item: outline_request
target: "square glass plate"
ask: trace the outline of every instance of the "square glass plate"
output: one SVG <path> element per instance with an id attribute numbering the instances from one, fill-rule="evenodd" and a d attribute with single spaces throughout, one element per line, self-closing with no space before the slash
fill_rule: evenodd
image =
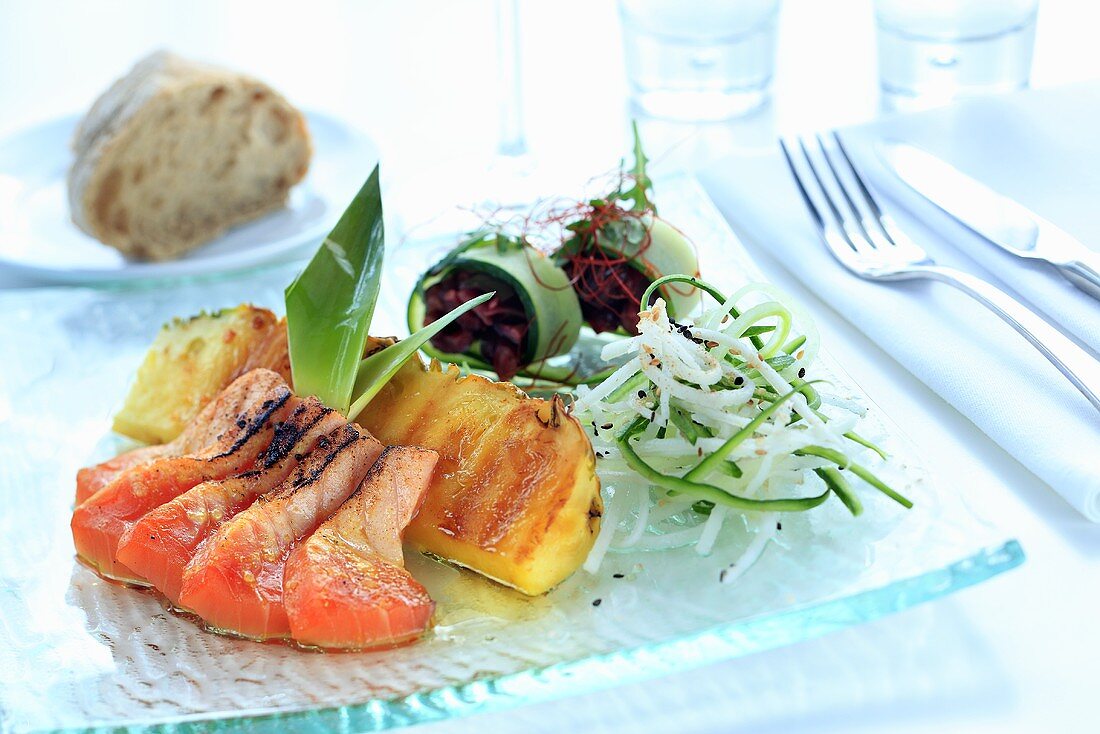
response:
<path id="1" fill-rule="evenodd" d="M 74 560 L 68 525 L 76 469 L 123 447 L 109 432 L 110 418 L 157 328 L 171 317 L 248 301 L 277 308 L 298 265 L 260 271 L 236 279 L 122 290 L 56 289 L 0 293 L 0 658 L 0 732 L 92 729 L 184 731 L 236 730 L 359 731 L 400 726 L 599 688 L 775 647 L 872 619 L 977 583 L 1021 563 L 1022 549 L 969 509 L 959 488 L 935 483 L 906 458 L 905 443 L 884 419 L 904 488 L 917 505 L 908 513 L 865 492 L 866 513 L 851 519 L 837 501 L 783 521 L 783 530 L 754 567 L 734 584 L 719 584 L 718 574 L 747 539 L 730 531 L 707 559 L 690 549 L 609 555 L 596 576 L 580 571 L 545 598 L 530 599 L 414 554 L 407 561 L 440 603 L 436 626 L 424 641 L 379 653 L 322 654 L 216 636 L 169 612 L 150 594 L 106 583 Z M 757 275 L 740 244 L 700 188 L 691 179 L 668 179 L 658 189 L 663 214 L 696 241 L 704 274 L 727 290 Z M 392 252 L 374 333 L 403 333 L 404 305 L 412 280 L 431 258 L 424 246 L 401 246 Z"/>

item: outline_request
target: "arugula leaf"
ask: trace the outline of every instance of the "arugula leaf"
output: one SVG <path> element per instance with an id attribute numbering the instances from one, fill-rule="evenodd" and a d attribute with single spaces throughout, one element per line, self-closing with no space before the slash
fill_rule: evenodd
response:
<path id="1" fill-rule="evenodd" d="M 326 405 L 347 415 L 358 368 L 364 349 L 378 294 L 385 248 L 383 218 L 378 165 L 374 170 L 309 263 L 285 291 L 289 348 L 294 390 L 301 395 L 315 395 Z"/>
<path id="2" fill-rule="evenodd" d="M 445 315 L 420 329 L 408 337 L 373 354 L 360 362 L 355 383 L 354 393 L 358 396 L 346 414 L 349 418 L 354 419 L 401 367 L 424 344 L 460 316 L 492 298 L 496 292 L 492 291 L 467 301 Z"/>
<path id="3" fill-rule="evenodd" d="M 656 214 L 656 209 L 649 197 L 652 187 L 652 181 L 645 170 L 648 160 L 643 151 L 636 121 L 632 121 L 632 127 L 634 143 L 633 151 L 635 160 L 632 171 L 633 181 L 633 186 L 622 193 L 620 198 L 633 202 L 631 209 L 635 211 L 650 211 Z"/>

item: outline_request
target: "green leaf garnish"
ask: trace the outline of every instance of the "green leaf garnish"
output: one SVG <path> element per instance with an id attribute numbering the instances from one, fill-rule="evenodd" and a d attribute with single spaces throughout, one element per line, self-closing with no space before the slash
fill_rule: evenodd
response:
<path id="1" fill-rule="evenodd" d="M 379 168 L 375 166 L 374 170 L 309 263 L 285 291 L 289 350 L 294 388 L 299 395 L 315 395 L 326 405 L 347 415 L 378 294 L 385 247 Z"/>
<path id="2" fill-rule="evenodd" d="M 632 172 L 633 186 L 622 193 L 620 198 L 632 202 L 631 209 L 635 211 L 650 211 L 656 214 L 656 209 L 650 198 L 652 182 L 646 171 L 648 160 L 643 151 L 636 121 L 632 121 L 632 126 L 634 145 L 633 151 L 635 160 Z"/>
<path id="3" fill-rule="evenodd" d="M 360 362 L 354 386 L 355 400 L 347 414 L 350 419 L 357 416 L 410 357 L 414 355 L 418 349 L 460 316 L 487 301 L 495 295 L 495 290 L 465 302 L 445 315 L 420 329 L 408 337 L 373 354 Z"/>

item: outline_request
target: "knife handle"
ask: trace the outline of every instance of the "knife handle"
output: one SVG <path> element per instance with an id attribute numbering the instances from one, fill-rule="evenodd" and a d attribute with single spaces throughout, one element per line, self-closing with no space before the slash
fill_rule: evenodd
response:
<path id="1" fill-rule="evenodd" d="M 1095 298 L 1100 299 L 1100 254 L 1086 260 L 1078 259 L 1060 265 L 1063 275 L 1074 285 Z"/>
<path id="2" fill-rule="evenodd" d="M 994 312 L 1021 334 L 1077 388 L 1096 408 L 1100 411 L 1100 361 L 1042 318 L 999 289 L 985 281 L 968 273 L 951 268 L 931 265 L 919 267 L 919 271 L 937 280 L 950 284 L 971 296 Z"/>

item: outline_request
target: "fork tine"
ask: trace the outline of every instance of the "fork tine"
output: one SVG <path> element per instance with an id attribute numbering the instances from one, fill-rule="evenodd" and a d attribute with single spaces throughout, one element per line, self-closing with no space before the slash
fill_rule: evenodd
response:
<path id="1" fill-rule="evenodd" d="M 826 182 L 827 173 L 823 175 L 821 171 L 822 165 L 816 162 L 813 155 L 808 147 L 804 138 L 799 138 L 799 145 L 807 165 L 814 179 L 821 194 L 833 216 L 836 225 L 835 229 L 837 234 L 844 239 L 852 250 L 858 253 L 866 253 L 875 249 L 859 223 L 858 214 L 853 216 L 845 216 L 837 205 L 836 200 L 837 196 Z M 819 154 L 828 160 L 827 154 L 823 147 L 819 147 Z"/>
<path id="2" fill-rule="evenodd" d="M 858 169 L 854 164 L 842 140 L 837 132 L 833 130 L 832 137 L 838 150 L 843 158 L 852 177 L 862 195 L 863 200 L 873 215 L 874 223 L 885 237 L 887 242 L 896 246 L 906 245 L 908 241 L 895 226 L 891 218 L 883 212 Z M 868 228 L 868 223 L 864 222 L 865 229 L 871 232 L 874 228 Z"/>
<path id="3" fill-rule="evenodd" d="M 796 161 L 793 142 L 781 138 L 779 142 L 786 161 L 804 202 L 812 217 L 824 242 L 836 257 L 851 267 L 850 256 L 860 253 L 860 248 L 852 241 L 841 214 L 833 202 L 830 193 L 824 186 L 822 180 L 804 143 L 799 139 L 799 148 L 803 154 L 804 167 L 809 169 L 810 174 L 805 174 Z M 816 186 L 808 180 L 811 174 L 816 182 Z M 831 211 L 831 215 L 825 211 L 826 207 Z M 824 205 L 820 204 L 819 200 L 823 201 Z"/>
<path id="4" fill-rule="evenodd" d="M 864 199 L 876 218 L 879 219 L 884 215 L 882 211 L 858 170 L 855 166 L 842 140 L 837 132 L 833 131 L 831 134 L 833 139 L 856 183 L 863 195 Z"/>
<path id="5" fill-rule="evenodd" d="M 823 216 L 807 190 L 805 186 L 801 175 L 794 161 L 791 153 L 785 140 L 780 138 L 779 143 L 783 154 L 794 179 L 797 187 L 804 202 L 819 228 L 823 228 L 825 224 Z"/>
<path id="6" fill-rule="evenodd" d="M 799 136 L 798 140 L 799 146 L 811 173 L 817 184 L 818 188 L 822 193 L 824 199 L 837 223 L 843 227 L 845 220 L 829 193 L 829 191 L 820 175 L 803 138 Z M 855 243 L 849 242 L 855 250 Z"/>
<path id="7" fill-rule="evenodd" d="M 834 163 L 833 158 L 820 134 L 816 134 L 815 137 L 823 157 L 834 180 L 851 214 L 851 219 L 855 224 L 851 226 L 859 227 L 859 234 L 873 247 L 879 245 L 878 238 L 874 237 L 868 230 L 864 215 L 859 208 L 849 191 L 849 187 Z"/>
<path id="8" fill-rule="evenodd" d="M 799 147 L 802 153 L 804 162 L 817 182 L 816 187 L 808 181 L 808 176 L 801 171 L 795 160 L 795 156 L 792 152 L 793 144 L 780 138 L 780 144 L 790 170 L 802 197 L 814 220 L 823 239 L 839 256 L 842 241 L 846 249 L 854 252 L 856 249 L 849 239 L 840 224 L 839 214 L 832 202 L 827 191 L 823 189 L 804 144 L 799 140 Z M 832 216 L 828 215 L 818 203 L 814 195 L 809 192 L 812 187 L 832 211 Z"/>

